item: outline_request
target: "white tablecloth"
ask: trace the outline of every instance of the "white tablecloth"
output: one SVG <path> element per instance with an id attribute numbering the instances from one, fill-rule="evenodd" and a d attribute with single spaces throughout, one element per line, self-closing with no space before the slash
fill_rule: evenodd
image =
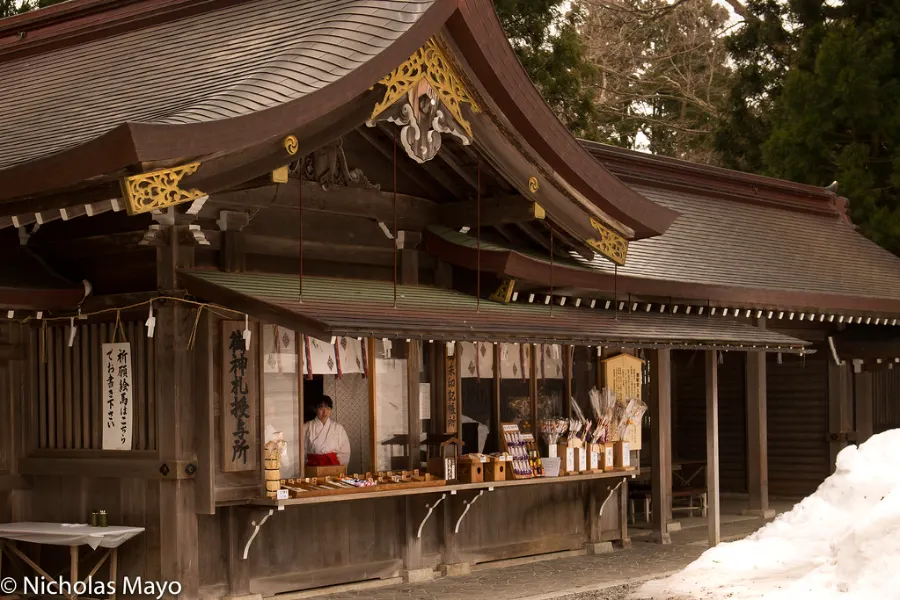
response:
<path id="1" fill-rule="evenodd" d="M 137 527 L 111 526 L 107 527 L 95 527 L 85 524 L 69 524 L 42 522 L 21 522 L 0 524 L 0 538 L 34 543 L 67 546 L 89 545 L 93 550 L 99 547 L 108 548 L 116 548 L 131 538 L 143 532 L 145 528 Z"/>

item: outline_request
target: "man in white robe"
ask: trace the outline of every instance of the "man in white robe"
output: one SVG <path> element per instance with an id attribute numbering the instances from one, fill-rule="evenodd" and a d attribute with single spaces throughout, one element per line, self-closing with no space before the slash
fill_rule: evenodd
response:
<path id="1" fill-rule="evenodd" d="M 350 456 L 350 445 L 349 438 L 343 426 L 330 418 L 333 408 L 333 400 L 325 395 L 319 402 L 317 408 L 317 417 L 304 425 L 304 435 L 306 454 L 324 454 L 335 453 L 341 465 L 348 465 Z"/>

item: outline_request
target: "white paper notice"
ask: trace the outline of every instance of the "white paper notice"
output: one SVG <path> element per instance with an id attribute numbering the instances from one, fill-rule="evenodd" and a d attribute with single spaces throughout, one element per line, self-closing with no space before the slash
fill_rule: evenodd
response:
<path id="1" fill-rule="evenodd" d="M 431 418 L 431 398 L 430 383 L 419 383 L 420 420 L 426 420 Z"/>
<path id="2" fill-rule="evenodd" d="M 129 343 L 103 343 L 102 347 L 103 409 L 103 431 L 102 450 L 132 450 L 132 379 L 131 348 Z"/>

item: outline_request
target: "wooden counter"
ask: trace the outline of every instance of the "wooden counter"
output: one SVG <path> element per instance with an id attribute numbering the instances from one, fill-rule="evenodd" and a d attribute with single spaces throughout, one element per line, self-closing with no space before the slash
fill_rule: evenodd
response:
<path id="1" fill-rule="evenodd" d="M 627 477 L 636 477 L 639 473 L 638 468 L 627 471 L 612 471 L 594 474 L 562 476 L 558 477 L 545 477 L 517 480 L 506 480 L 498 482 L 489 482 L 422 487 L 411 487 L 407 489 L 396 489 L 381 491 L 364 492 L 279 500 L 267 498 L 256 498 L 247 503 L 258 506 L 276 507 L 280 510 L 287 506 L 368 499 L 383 498 L 465 491 L 534 485 L 548 485 L 564 483 L 574 483 L 600 479 Z"/>

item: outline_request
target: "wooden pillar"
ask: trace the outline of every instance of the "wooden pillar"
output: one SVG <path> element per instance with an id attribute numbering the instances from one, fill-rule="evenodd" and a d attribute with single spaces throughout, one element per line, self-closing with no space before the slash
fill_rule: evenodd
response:
<path id="1" fill-rule="evenodd" d="M 854 394 L 853 371 L 851 365 L 845 362 L 840 365 L 835 364 L 833 360 L 828 360 L 829 439 L 830 455 L 830 463 L 829 474 L 834 472 L 837 454 L 847 445 L 845 434 L 853 430 L 853 398 Z"/>
<path id="2" fill-rule="evenodd" d="M 191 354 L 187 348 L 196 310 L 181 303 L 169 302 L 159 305 L 155 338 L 155 394 L 159 462 L 168 466 L 168 474 L 159 482 L 160 576 L 163 581 L 180 581 L 185 599 L 199 596 L 199 546 L 198 523 L 195 511 L 195 479 L 184 478 L 183 466 L 195 460 L 195 409 L 192 387 L 193 376 Z M 167 237 L 165 244 L 157 249 L 157 283 L 160 290 L 171 290 L 177 287 L 176 269 L 194 265 L 194 247 L 183 216 L 171 210 L 158 218 Z"/>
<path id="3" fill-rule="evenodd" d="M 717 351 L 708 349 L 705 353 L 706 363 L 706 407 L 707 429 L 707 478 L 709 547 L 716 546 L 720 541 L 720 510 L 719 487 L 719 459 L 718 432 Z"/>
<path id="4" fill-rule="evenodd" d="M 419 394 L 420 380 L 419 362 L 421 353 L 421 341 L 411 340 L 407 345 L 407 370 L 408 402 L 408 452 L 410 469 L 416 469 L 420 467 L 421 461 L 421 447 L 422 443 L 421 434 L 421 424 Z"/>
<path id="5" fill-rule="evenodd" d="M 862 372 L 854 374 L 855 419 L 856 440 L 857 444 L 862 444 L 874 434 L 874 407 L 873 384 L 873 374 L 869 372 Z"/>
<path id="6" fill-rule="evenodd" d="M 233 506 L 219 509 L 226 511 L 226 536 L 227 544 L 225 549 L 228 585 L 228 597 L 237 598 L 250 595 L 250 560 L 243 560 L 243 549 L 250 535 L 250 529 L 249 524 L 253 518 L 253 512 L 241 507 Z M 254 550 L 258 550 L 257 546 Z"/>
<path id="7" fill-rule="evenodd" d="M 219 265 L 221 270 L 228 272 L 243 272 L 246 268 L 246 246 L 245 237 L 242 231 L 249 222 L 249 214 L 243 211 L 220 211 L 220 216 L 217 223 L 221 231 L 219 257 Z"/>
<path id="8" fill-rule="evenodd" d="M 653 352 L 650 365 L 651 369 L 650 411 L 651 421 L 651 483 L 653 526 L 653 540 L 659 543 L 666 544 L 672 543 L 668 527 L 671 512 L 672 492 L 671 395 L 671 350 L 661 349 Z"/>
<path id="9" fill-rule="evenodd" d="M 775 512 L 769 509 L 768 488 L 767 418 L 767 386 L 766 353 L 762 351 L 746 352 L 745 378 L 746 386 L 747 451 L 749 506 L 744 513 L 765 518 L 773 517 Z M 757 326 L 765 328 L 765 321 L 759 318 Z"/>

